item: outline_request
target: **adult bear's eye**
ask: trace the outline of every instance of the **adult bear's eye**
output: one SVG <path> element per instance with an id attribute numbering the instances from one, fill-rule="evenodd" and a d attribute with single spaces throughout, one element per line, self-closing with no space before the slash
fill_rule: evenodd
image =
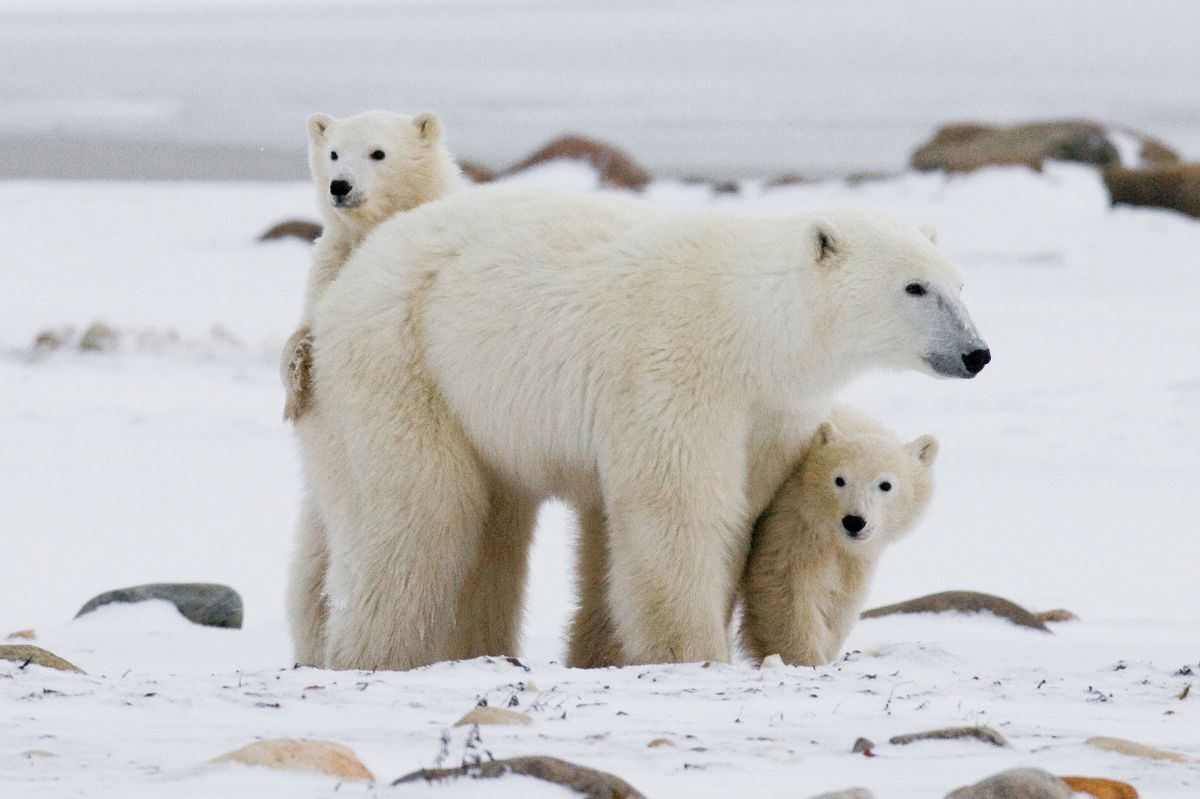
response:
<path id="1" fill-rule="evenodd" d="M 905 290 L 909 295 L 918 296 L 926 295 L 926 289 L 921 284 L 913 282 L 907 285 Z"/>
<path id="2" fill-rule="evenodd" d="M 889 481 L 884 481 L 879 484 L 879 490 L 886 492 L 890 491 L 892 489 L 892 485 Z"/>
<path id="3" fill-rule="evenodd" d="M 846 483 L 843 477 L 839 476 L 835 478 L 834 482 L 837 487 L 844 487 Z"/>
<path id="4" fill-rule="evenodd" d="M 338 159 L 338 153 L 335 151 L 331 151 L 330 157 L 332 161 L 337 161 Z"/>
<path id="5" fill-rule="evenodd" d="M 379 161 L 385 159 L 385 153 L 381 150 L 376 150 L 371 153 L 370 157 L 374 160 Z"/>

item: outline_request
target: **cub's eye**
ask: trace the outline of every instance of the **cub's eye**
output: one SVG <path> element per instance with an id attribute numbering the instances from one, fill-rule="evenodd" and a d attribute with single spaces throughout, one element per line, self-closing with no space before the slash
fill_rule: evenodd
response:
<path id="1" fill-rule="evenodd" d="M 890 491 L 892 489 L 892 485 L 889 481 L 884 481 L 879 484 L 879 490 L 886 492 Z"/>
<path id="2" fill-rule="evenodd" d="M 381 150 L 376 150 L 371 153 L 370 156 L 372 160 L 380 161 L 385 158 L 385 153 Z"/>
<path id="3" fill-rule="evenodd" d="M 926 294 L 926 289 L 921 284 L 913 282 L 907 285 L 905 290 L 909 295 L 916 296 L 922 296 Z"/>
<path id="4" fill-rule="evenodd" d="M 839 476 L 835 478 L 834 482 L 837 487 L 844 487 L 846 483 L 843 477 Z"/>
<path id="5" fill-rule="evenodd" d="M 337 161 L 338 159 L 338 153 L 335 151 L 331 151 L 330 156 L 331 160 L 333 161 Z"/>

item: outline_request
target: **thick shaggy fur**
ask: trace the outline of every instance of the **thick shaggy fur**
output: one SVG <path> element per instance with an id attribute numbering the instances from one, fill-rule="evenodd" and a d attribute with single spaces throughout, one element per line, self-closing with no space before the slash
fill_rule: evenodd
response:
<path id="1" fill-rule="evenodd" d="M 748 655 L 757 660 L 778 653 L 786 663 L 818 666 L 835 660 L 864 603 L 883 550 L 910 530 L 927 506 L 933 490 L 932 465 L 938 452 L 937 440 L 926 434 L 905 445 L 870 419 L 840 407 L 830 421 L 822 424 L 797 468 L 785 482 L 756 525 L 746 570 L 742 578 L 743 608 L 739 635 Z M 863 519 L 867 526 L 852 534 L 842 523 L 846 517 Z"/>
<path id="2" fill-rule="evenodd" d="M 314 307 L 360 241 L 384 219 L 450 193 L 462 183 L 458 167 L 444 145 L 442 127 L 436 116 L 428 113 L 413 117 L 375 110 L 339 120 L 324 114 L 313 114 L 307 119 L 310 165 L 323 223 L 323 234 L 316 240 L 301 323 L 285 345 L 280 366 L 287 393 L 284 417 L 301 425 L 311 399 L 310 361 L 312 341 L 311 328 Z M 289 613 L 297 663 L 314 664 L 324 661 L 325 590 L 327 531 L 315 502 L 306 496 L 301 512 L 288 589 Z M 344 180 L 352 190 L 341 202 L 330 190 L 333 180 Z M 384 153 L 381 160 L 370 157 L 374 152 Z"/>
<path id="3" fill-rule="evenodd" d="M 868 368 L 888 367 L 967 377 L 961 357 L 982 345 L 959 298 L 959 275 L 921 232 L 872 213 L 844 211 L 777 219 L 660 211 L 630 198 L 557 195 L 499 186 L 465 192 L 393 217 L 362 242 L 315 311 L 314 403 L 302 433 L 304 467 L 329 535 L 324 665 L 337 668 L 411 668 L 449 657 L 484 653 L 517 625 L 510 614 L 523 587 L 524 554 L 491 562 L 480 556 L 527 544 L 536 502 L 562 496 L 607 530 L 607 600 L 614 634 L 627 662 L 729 660 L 731 649 L 726 623 L 749 546 L 750 528 L 820 422 L 836 389 Z M 921 297 L 905 293 L 913 281 L 929 288 Z"/>

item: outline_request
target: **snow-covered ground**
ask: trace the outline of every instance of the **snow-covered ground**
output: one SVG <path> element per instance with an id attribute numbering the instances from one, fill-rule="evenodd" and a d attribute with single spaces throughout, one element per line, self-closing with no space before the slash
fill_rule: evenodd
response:
<path id="1" fill-rule="evenodd" d="M 1047 635 L 986 618 L 931 617 L 864 621 L 850 636 L 847 661 L 816 669 L 686 665 L 580 672 L 557 665 L 570 598 L 571 516 L 562 506 L 547 506 L 539 523 L 521 669 L 502 661 L 443 664 L 409 673 L 293 671 L 283 621 L 284 563 L 297 510 L 298 471 L 274 367 L 278 350 L 296 320 L 309 248 L 295 241 L 257 244 L 256 234 L 282 217 L 313 215 L 307 184 L 0 183 L 4 286 L 0 297 L 0 633 L 33 626 L 42 645 L 89 671 L 87 677 L 0 664 L 0 794 L 28 796 L 333 796 L 333 780 L 201 763 L 262 735 L 328 738 L 352 747 L 383 782 L 438 761 L 443 731 L 482 697 L 529 712 L 533 726 L 483 728 L 483 743 L 492 755 L 550 754 L 615 772 L 651 796 L 802 796 L 858 784 L 897 799 L 935 796 L 1009 766 L 1038 765 L 1060 774 L 1108 775 L 1134 782 L 1147 798 L 1200 796 L 1200 684 L 1186 700 L 1174 698 L 1200 673 L 1200 537 L 1195 534 L 1200 456 L 1200 222 L 1166 212 L 1111 207 L 1094 171 L 1056 164 L 1042 174 L 1011 168 L 956 178 L 917 174 L 854 186 L 833 182 L 714 197 L 703 187 L 659 182 L 646 193 L 652 202 L 681 206 L 712 204 L 745 213 L 777 213 L 827 206 L 865 204 L 938 227 L 943 248 L 965 273 L 967 302 L 996 359 L 976 381 L 945 382 L 914 375 L 873 375 L 844 395 L 906 436 L 931 431 L 942 443 L 935 503 L 913 535 L 887 555 L 871 600 L 874 605 L 950 588 L 989 590 L 1036 609 L 1064 606 L 1083 617 Z M 70 622 L 82 602 L 102 590 L 148 581 L 226 581 L 246 599 L 246 627 L 238 632 L 198 628 L 157 604 L 107 609 Z M 124 332 L 118 352 L 28 354 L 38 332 L 99 321 Z M 1010 750 L 965 741 L 888 746 L 890 735 L 964 723 L 988 723 L 1010 739 Z M 341 785 L 337 795 L 534 795 L 526 782 L 384 789 Z M 1186 753 L 1192 764 L 1161 763 L 1097 751 L 1082 742 L 1094 735 L 1119 736 Z M 561 164 L 522 177 L 546 185 L 592 187 L 590 174 Z M 444 765 L 461 762 L 467 732 L 452 731 Z M 876 759 L 849 754 L 859 735 L 878 742 Z"/>

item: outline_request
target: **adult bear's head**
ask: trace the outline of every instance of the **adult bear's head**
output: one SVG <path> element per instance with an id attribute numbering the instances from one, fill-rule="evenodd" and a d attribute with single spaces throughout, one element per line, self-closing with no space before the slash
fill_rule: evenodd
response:
<path id="1" fill-rule="evenodd" d="M 932 234 L 872 211 L 838 210 L 803 220 L 810 274 L 814 275 L 821 301 L 815 321 L 837 338 L 837 356 L 865 365 L 919 370 L 941 377 L 972 378 L 991 360 L 990 350 L 977 331 L 960 297 L 962 284 L 960 275 L 939 250 Z"/>

